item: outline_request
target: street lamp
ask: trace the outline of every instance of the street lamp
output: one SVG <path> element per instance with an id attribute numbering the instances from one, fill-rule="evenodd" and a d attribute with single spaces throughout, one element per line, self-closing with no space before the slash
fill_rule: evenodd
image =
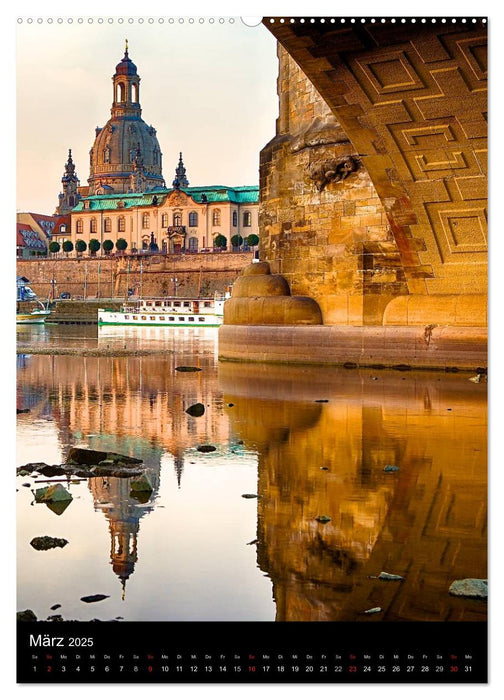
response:
<path id="1" fill-rule="evenodd" d="M 55 298 L 55 291 L 56 281 L 53 276 L 52 280 L 51 278 L 52 291 L 52 295 L 53 301 Z"/>

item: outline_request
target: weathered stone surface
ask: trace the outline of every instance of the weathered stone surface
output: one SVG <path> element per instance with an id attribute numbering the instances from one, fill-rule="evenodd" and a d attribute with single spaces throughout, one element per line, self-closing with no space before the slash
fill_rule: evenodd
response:
<path id="1" fill-rule="evenodd" d="M 271 271 L 270 266 L 268 262 L 261 262 L 257 263 L 250 264 L 243 269 L 242 274 L 243 276 L 266 275 L 270 275 Z"/>
<path id="2" fill-rule="evenodd" d="M 36 502 L 53 502 L 51 503 L 70 501 L 72 500 L 72 495 L 59 483 L 35 490 L 35 498 Z"/>
<path id="3" fill-rule="evenodd" d="M 227 301 L 224 307 L 224 323 L 228 325 L 317 325 L 322 324 L 322 318 L 319 306 L 314 300 L 308 297 L 276 296 L 278 297 L 236 298 L 232 298 Z"/>
<path id="4" fill-rule="evenodd" d="M 55 548 L 63 548 L 67 543 L 68 545 L 68 540 L 62 538 L 58 538 L 49 536 L 40 536 L 32 539 L 30 543 L 33 548 L 39 551 L 44 551 Z"/>
<path id="5" fill-rule="evenodd" d="M 482 599 L 486 600 L 488 596 L 488 580 L 468 578 L 467 579 L 457 580 L 452 583 L 449 588 L 449 593 L 454 596 L 470 598 Z"/>
<path id="6" fill-rule="evenodd" d="M 192 405 L 186 409 L 186 413 L 193 417 L 201 417 L 205 412 L 205 408 L 203 404 L 201 403 L 197 403 Z"/>
<path id="7" fill-rule="evenodd" d="M 287 280 L 281 275 L 274 275 L 268 274 L 260 275 L 256 275 L 247 276 L 241 275 L 236 280 L 233 286 L 232 293 L 233 298 L 263 297 L 276 296 L 290 296 L 290 290 Z"/>

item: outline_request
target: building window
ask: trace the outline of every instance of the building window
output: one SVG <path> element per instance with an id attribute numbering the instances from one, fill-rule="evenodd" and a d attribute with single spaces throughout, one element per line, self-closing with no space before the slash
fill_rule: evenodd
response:
<path id="1" fill-rule="evenodd" d="M 238 215 L 236 211 L 233 211 L 232 219 L 232 223 L 233 227 L 237 227 L 238 223 Z"/>
<path id="2" fill-rule="evenodd" d="M 64 224 L 63 223 L 60 227 L 60 232 L 62 233 L 66 233 L 66 225 Z"/>
<path id="3" fill-rule="evenodd" d="M 142 228 L 145 229 L 149 228 L 150 224 L 150 217 L 148 213 L 144 213 L 142 216 Z"/>
<path id="4" fill-rule="evenodd" d="M 118 221 L 118 232 L 125 232 L 125 217 L 123 216 L 119 216 Z"/>
<path id="5" fill-rule="evenodd" d="M 96 218 L 92 217 L 90 221 L 90 233 L 93 234 L 93 233 L 96 234 L 97 232 L 97 223 Z"/>
<path id="6" fill-rule="evenodd" d="M 78 219 L 76 223 L 76 233 L 78 234 L 82 234 L 83 232 L 83 223 L 82 219 Z"/>
<path id="7" fill-rule="evenodd" d="M 212 214 L 212 225 L 215 226 L 220 226 L 221 224 L 221 213 L 220 209 L 215 209 Z"/>
<path id="8" fill-rule="evenodd" d="M 246 227 L 251 227 L 252 223 L 251 213 L 249 212 L 244 212 L 243 217 L 243 226 Z"/>
<path id="9" fill-rule="evenodd" d="M 180 213 L 174 213 L 173 216 L 173 226 L 181 226 L 182 224 L 182 214 Z"/>
<path id="10" fill-rule="evenodd" d="M 168 215 L 167 213 L 163 213 L 161 219 L 161 224 L 163 228 L 167 228 L 169 224 L 168 223 Z"/>
<path id="11" fill-rule="evenodd" d="M 189 227 L 197 227 L 198 225 L 198 214 L 195 212 L 190 212 L 189 215 Z"/>
<path id="12" fill-rule="evenodd" d="M 112 231 L 112 223 L 110 218 L 108 217 L 107 216 L 104 220 L 104 232 L 109 233 Z"/>
<path id="13" fill-rule="evenodd" d="M 196 237 L 190 237 L 188 241 L 188 248 L 190 252 L 197 252 L 198 248 L 198 238 Z"/>

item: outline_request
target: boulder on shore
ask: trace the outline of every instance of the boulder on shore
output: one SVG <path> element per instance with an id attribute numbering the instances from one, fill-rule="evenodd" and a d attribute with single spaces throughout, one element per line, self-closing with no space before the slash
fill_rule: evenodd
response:
<path id="1" fill-rule="evenodd" d="M 25 609 L 27 610 L 17 612 L 16 615 L 17 622 L 36 622 L 37 618 L 34 612 L 30 609 Z"/>

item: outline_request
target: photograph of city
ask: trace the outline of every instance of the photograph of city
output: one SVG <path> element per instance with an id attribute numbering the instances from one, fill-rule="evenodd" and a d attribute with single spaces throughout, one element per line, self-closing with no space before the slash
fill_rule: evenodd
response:
<path id="1" fill-rule="evenodd" d="M 485 20 L 431 21 L 268 18 L 250 26 L 239 18 L 91 19 L 76 17 L 62 21 L 20 22 L 17 28 L 17 213 L 16 217 L 17 461 L 17 622 L 115 622 L 118 632 L 125 622 L 357 622 L 369 628 L 385 623 L 485 623 L 487 619 L 487 29 Z"/>

